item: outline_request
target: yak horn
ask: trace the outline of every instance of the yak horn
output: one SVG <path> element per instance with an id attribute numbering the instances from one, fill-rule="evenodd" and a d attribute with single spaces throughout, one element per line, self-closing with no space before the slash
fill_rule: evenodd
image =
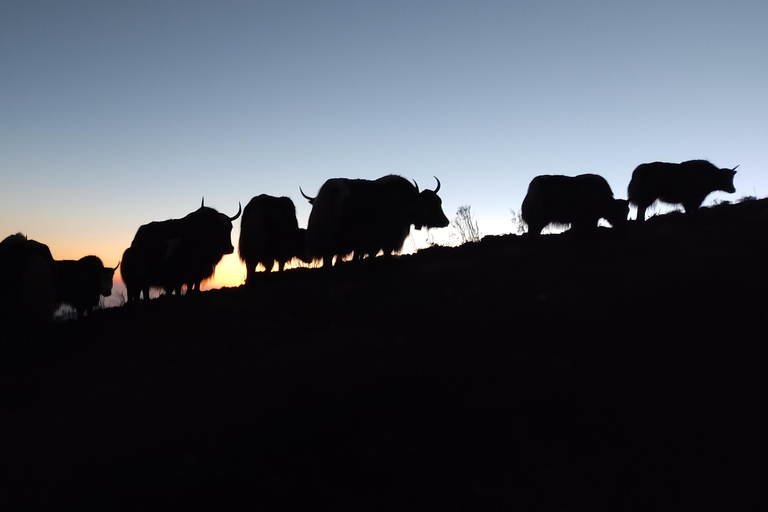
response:
<path id="1" fill-rule="evenodd" d="M 738 165 L 731 169 L 734 172 L 736 172 L 736 170 L 739 166 L 741 164 L 738 164 Z"/>
<path id="2" fill-rule="evenodd" d="M 302 195 L 305 199 L 307 199 L 310 204 L 314 204 L 313 203 L 316 198 L 317 197 L 311 197 L 305 194 L 301 188 L 302 187 L 299 187 Z"/>
<path id="3" fill-rule="evenodd" d="M 434 189 L 434 193 L 438 193 L 439 189 L 440 191 L 441 185 L 439 179 L 436 178 L 436 176 L 432 176 L 436 179 L 437 182 L 437 186 L 435 190 Z"/>
<path id="4" fill-rule="evenodd" d="M 241 215 L 242 211 L 241 203 L 239 202 L 238 204 L 239 206 L 237 214 L 234 217 L 230 217 L 230 221 L 233 221 L 237 219 Z"/>
<path id="5" fill-rule="evenodd" d="M 414 178 L 413 182 L 416 189 L 417 194 L 419 191 L 419 187 L 415 179 Z"/>

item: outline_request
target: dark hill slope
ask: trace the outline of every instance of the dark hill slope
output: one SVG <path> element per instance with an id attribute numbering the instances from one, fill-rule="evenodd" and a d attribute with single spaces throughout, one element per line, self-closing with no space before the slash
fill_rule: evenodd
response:
<path id="1" fill-rule="evenodd" d="M 456 248 L 435 247 L 385 264 L 344 264 L 331 273 L 306 268 L 262 277 L 253 288 L 224 289 L 180 298 L 162 298 L 145 305 L 101 311 L 88 321 L 58 323 L 35 346 L 7 351 L 2 364 L 0 438 L 5 482 L 17 504 L 81 510 L 88 505 L 111 510 L 166 509 L 173 505 L 212 506 L 245 503 L 249 509 L 382 510 L 405 509 L 641 510 L 691 508 L 712 503 L 764 506 L 766 374 L 768 364 L 765 286 L 768 281 L 768 199 L 703 209 L 695 220 L 673 213 L 620 233 L 604 228 L 588 243 L 566 233 L 532 242 L 517 236 L 492 237 Z"/>

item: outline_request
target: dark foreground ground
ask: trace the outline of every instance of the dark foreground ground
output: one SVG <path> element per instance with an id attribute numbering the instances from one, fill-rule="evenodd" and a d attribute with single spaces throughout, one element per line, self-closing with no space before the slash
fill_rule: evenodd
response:
<path id="1" fill-rule="evenodd" d="M 768 282 L 768 199 L 702 210 L 697 220 L 670 214 L 620 232 L 604 229 L 589 244 L 564 235 L 542 237 L 534 246 L 517 236 L 492 237 L 457 248 L 434 248 L 382 265 L 344 265 L 331 274 L 305 268 L 264 277 L 254 288 L 225 289 L 102 311 L 85 321 L 59 322 L 29 346 L 4 350 L 0 370 L 0 442 L 3 500 L 13 507 L 52 510 L 165 510 L 183 506 L 227 510 L 504 510 L 690 510 L 702 507 L 766 510 L 768 332 L 766 286 Z"/>

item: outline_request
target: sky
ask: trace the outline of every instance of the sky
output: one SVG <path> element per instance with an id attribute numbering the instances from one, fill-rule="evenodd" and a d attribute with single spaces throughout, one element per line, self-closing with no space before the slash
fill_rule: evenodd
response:
<path id="1" fill-rule="evenodd" d="M 469 205 L 483 236 L 516 232 L 512 219 L 536 175 L 596 173 L 606 177 L 616 196 L 624 199 L 633 168 L 644 162 L 708 159 L 720 168 L 738 166 L 735 194 L 713 193 L 706 202 L 768 196 L 768 3 L 764 0 L 695 1 L 443 0 L 211 1 L 7 0 L 0 4 L 0 238 L 18 232 L 48 245 L 55 259 L 76 259 L 92 253 L 115 267 L 141 224 L 184 216 L 204 203 L 230 216 L 257 194 L 288 196 L 296 203 L 299 226 L 306 227 L 311 207 L 300 195 L 299 187 L 313 196 L 327 178 L 374 178 L 396 173 L 432 189 L 440 178 L 444 213 L 452 220 L 460 206 Z M 236 254 L 224 257 L 209 287 L 242 285 L 246 273 Z M 404 250 L 458 242 L 451 227 L 413 235 Z M 231 238 L 236 246 L 241 222 L 237 219 Z"/>

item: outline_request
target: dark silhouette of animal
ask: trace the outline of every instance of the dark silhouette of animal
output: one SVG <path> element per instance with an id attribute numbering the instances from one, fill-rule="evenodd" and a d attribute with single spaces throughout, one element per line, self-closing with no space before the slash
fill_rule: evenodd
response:
<path id="1" fill-rule="evenodd" d="M 238 249 L 241 260 L 245 263 L 247 270 L 246 282 L 250 282 L 254 276 L 257 265 L 262 264 L 270 273 L 276 261 L 279 273 L 283 271 L 285 264 L 295 258 L 307 261 L 305 245 L 306 231 L 298 227 L 294 204 L 289 197 L 278 197 L 262 194 L 252 198 L 243 210 Z"/>
<path id="2" fill-rule="evenodd" d="M 302 194 L 313 206 L 308 222 L 307 235 L 307 249 L 310 257 L 322 259 L 324 268 L 331 267 L 334 255 L 339 258 L 352 253 L 357 260 L 366 256 L 375 257 L 381 250 L 386 258 L 394 252 L 400 252 L 413 224 L 416 229 L 448 226 L 449 222 L 442 209 L 442 202 L 437 193 L 441 187 L 438 179 L 436 190 L 425 190 L 420 192 L 416 183 L 412 184 L 401 176 L 390 175 L 374 180 L 336 178 L 327 180 L 314 198 Z"/>
<path id="3" fill-rule="evenodd" d="M 672 204 L 681 204 L 688 216 L 695 213 L 709 194 L 715 191 L 735 192 L 733 181 L 738 165 L 732 169 L 718 168 L 706 160 L 693 160 L 680 163 L 653 162 L 641 164 L 634 169 L 628 189 L 628 200 L 638 208 L 637 220 L 641 222 L 645 220 L 645 210 L 657 200 Z"/>
<path id="4" fill-rule="evenodd" d="M 200 208 L 182 218 L 151 222 L 139 228 L 130 247 L 125 251 L 120 265 L 122 277 L 127 289 L 129 303 L 138 299 L 142 291 L 145 300 L 149 298 L 149 288 L 162 288 L 169 294 L 175 292 L 178 296 L 185 285 L 189 291 L 199 290 L 201 282 L 212 277 L 216 266 L 224 255 L 234 253 L 231 241 L 232 222 L 240 216 L 242 209 L 240 204 L 236 216 L 229 217 L 209 207 L 205 207 L 203 202 Z"/>
<path id="5" fill-rule="evenodd" d="M 551 223 L 563 225 L 570 224 L 572 229 L 583 234 L 596 229 L 598 221 L 602 218 L 607 220 L 614 227 L 621 227 L 626 224 L 628 213 L 628 201 L 615 198 L 609 185 L 603 177 L 593 174 L 583 174 L 574 177 L 559 175 L 541 175 L 534 178 L 531 182 L 521 208 L 521 215 L 532 235 L 539 235 L 544 228 Z"/>
<path id="6" fill-rule="evenodd" d="M 175 239 L 168 241 L 160 241 L 156 243 L 147 243 L 127 248 L 123 253 L 120 265 L 121 275 L 126 286 L 128 302 L 138 301 L 143 291 L 144 300 L 149 300 L 149 289 L 158 289 L 165 290 L 169 293 L 178 292 L 183 284 L 180 277 L 181 272 L 174 266 L 174 249 L 178 247 L 181 239 Z"/>
<path id="7" fill-rule="evenodd" d="M 77 260 L 56 260 L 57 280 L 57 304 L 66 304 L 74 308 L 79 319 L 87 312 L 91 316 L 94 308 L 98 305 L 101 296 L 107 297 L 111 295 L 114 273 L 117 268 L 105 268 L 100 258 L 90 255 Z"/>
<path id="8" fill-rule="evenodd" d="M 29 239 L 20 233 L 6 237 L 0 244 L 0 331 L 9 335 L 21 332 L 33 333 L 53 319 L 55 310 L 56 280 L 56 267 L 50 251 L 45 244 Z"/>

